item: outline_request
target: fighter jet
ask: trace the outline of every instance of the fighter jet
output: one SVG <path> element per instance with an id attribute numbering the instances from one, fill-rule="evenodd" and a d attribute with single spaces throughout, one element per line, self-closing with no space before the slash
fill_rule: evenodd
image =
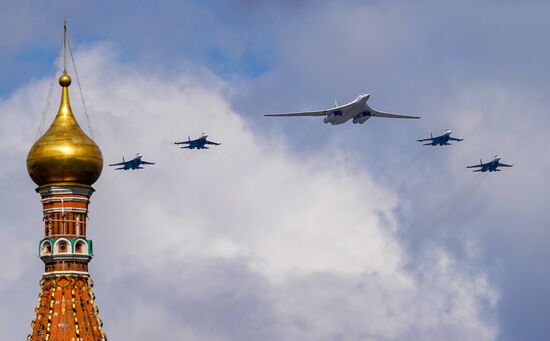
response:
<path id="1" fill-rule="evenodd" d="M 372 117 L 400 118 L 413 119 L 418 119 L 421 117 L 414 116 L 400 115 L 382 112 L 373 109 L 367 104 L 370 94 L 366 93 L 365 94 L 361 94 L 353 101 L 347 104 L 330 109 L 326 109 L 317 111 L 312 111 L 276 114 L 267 114 L 263 116 L 275 117 L 280 116 L 284 117 L 301 116 L 325 116 L 323 122 L 328 123 L 332 125 L 336 125 L 344 123 L 351 119 L 354 124 L 362 124 Z"/>
<path id="2" fill-rule="evenodd" d="M 212 142 L 207 140 L 207 134 L 203 133 L 201 137 L 193 140 L 190 139 L 190 135 L 188 138 L 188 141 L 176 142 L 173 144 L 180 145 L 187 145 L 179 148 L 195 149 L 193 148 L 200 149 L 208 149 L 210 148 L 205 145 L 220 145 L 221 143 Z"/>
<path id="3" fill-rule="evenodd" d="M 500 171 L 502 170 L 497 168 L 502 167 L 510 167 L 514 166 L 512 165 L 505 164 L 500 162 L 500 157 L 496 156 L 495 156 L 493 160 L 489 162 L 485 163 L 484 164 L 480 158 L 480 164 L 478 165 L 467 166 L 467 168 L 480 168 L 472 171 L 474 172 L 488 172 L 486 171 L 493 172 Z"/>
<path id="4" fill-rule="evenodd" d="M 434 137 L 430 133 L 431 137 L 429 138 L 416 140 L 419 142 L 431 141 L 429 143 L 425 143 L 422 145 L 429 145 L 433 146 L 440 145 L 438 146 L 448 145 L 452 145 L 447 141 L 463 141 L 463 139 L 458 138 L 454 138 L 450 136 L 452 132 L 453 131 L 447 130 L 446 130 L 442 135 Z"/>
<path id="5" fill-rule="evenodd" d="M 137 153 L 135 157 L 131 160 L 125 161 L 123 156 L 123 160 L 121 163 L 109 164 L 109 166 L 123 166 L 119 168 L 115 168 L 115 170 L 126 170 L 145 169 L 140 165 L 152 165 L 156 163 L 152 162 L 149 162 L 142 160 L 142 154 L 138 153 Z"/>

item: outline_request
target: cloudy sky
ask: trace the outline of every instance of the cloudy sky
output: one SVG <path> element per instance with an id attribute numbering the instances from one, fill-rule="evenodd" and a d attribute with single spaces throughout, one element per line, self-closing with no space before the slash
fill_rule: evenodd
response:
<path id="1" fill-rule="evenodd" d="M 0 265 L 0 339 L 23 340 L 29 331 L 44 265 L 37 256 L 37 245 L 42 236 L 40 200 L 26 171 L 26 155 L 37 135 L 62 37 L 63 15 L 68 16 L 70 36 L 93 131 L 107 164 L 141 152 L 146 160 L 158 163 L 142 171 L 124 173 L 105 168 L 92 198 L 88 237 L 94 241 L 95 257 L 90 266 L 101 317 L 110 340 L 387 340 L 548 340 L 550 333 L 550 220 L 546 206 L 550 198 L 550 158 L 547 153 L 550 103 L 549 70 L 550 5 L 545 1 L 304 1 L 199 0 L 193 1 L 0 2 L 0 189 Z M 264 113 L 317 109 L 352 100 L 361 92 L 371 92 L 370 104 L 380 110 L 423 116 L 419 121 L 373 119 L 362 125 L 329 126 L 314 118 L 279 119 L 263 118 Z M 177 150 L 172 142 L 204 132 L 223 145 L 203 152 Z M 421 147 L 415 140 L 449 128 L 465 141 L 446 148 Z M 465 166 L 497 155 L 515 167 L 496 174 L 473 174 Z M 70 89 L 73 109 L 83 128 L 90 133 L 75 81 Z M 59 89 L 56 84 L 46 119 L 48 126 L 58 107 Z"/>

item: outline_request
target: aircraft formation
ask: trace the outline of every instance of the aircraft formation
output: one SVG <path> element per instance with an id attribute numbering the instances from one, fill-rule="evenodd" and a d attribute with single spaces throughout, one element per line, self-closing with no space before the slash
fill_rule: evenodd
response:
<path id="1" fill-rule="evenodd" d="M 419 119 L 419 116 L 402 115 L 379 111 L 372 108 L 367 103 L 370 97 L 369 93 L 363 93 L 351 102 L 340 106 L 336 105 L 332 108 L 312 111 L 266 114 L 263 116 L 272 117 L 324 117 L 323 122 L 327 124 L 336 125 L 342 124 L 350 120 L 355 124 L 363 124 L 372 117 L 408 119 Z M 435 137 L 431 133 L 429 138 L 419 139 L 416 141 L 423 142 L 423 146 L 447 146 L 452 144 L 448 141 L 454 141 L 459 142 L 465 140 L 460 138 L 451 137 L 452 130 L 445 130 L 443 134 Z M 222 143 L 207 141 L 207 134 L 203 133 L 199 138 L 192 140 L 189 135 L 187 141 L 173 142 L 183 149 L 209 149 L 208 145 L 218 146 Z M 494 172 L 501 171 L 500 167 L 512 167 L 513 165 L 505 164 L 500 162 L 500 157 L 495 156 L 492 161 L 484 163 L 480 160 L 480 164 L 468 166 L 465 168 L 475 168 L 474 172 Z M 133 159 L 126 161 L 124 160 L 120 163 L 109 164 L 109 166 L 122 166 L 114 170 L 130 170 L 145 169 L 140 165 L 154 165 L 155 163 L 142 160 L 142 155 L 138 153 Z"/>
<path id="2" fill-rule="evenodd" d="M 126 161 L 123 156 L 122 162 L 118 163 L 109 164 L 109 166 L 122 166 L 114 170 L 130 170 L 145 169 L 140 165 L 153 165 L 156 163 L 142 160 L 143 154 L 137 153 L 133 159 Z M 203 133 L 198 139 L 191 140 L 189 135 L 187 141 L 178 142 L 174 142 L 175 145 L 186 145 L 179 148 L 186 149 L 210 149 L 205 145 L 219 145 L 222 143 L 213 142 L 207 140 L 207 134 Z"/>

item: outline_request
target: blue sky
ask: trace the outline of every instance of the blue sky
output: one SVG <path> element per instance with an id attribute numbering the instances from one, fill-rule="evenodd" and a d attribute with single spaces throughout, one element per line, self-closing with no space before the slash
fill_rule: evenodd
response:
<path id="1" fill-rule="evenodd" d="M 160 165 L 138 174 L 117 175 L 105 168 L 92 199 L 92 235 L 96 256 L 90 267 L 108 335 L 124 335 L 121 325 L 156 319 L 156 326 L 136 330 L 135 341 L 164 330 L 163 336 L 201 340 L 433 340 L 448 339 L 545 340 L 549 334 L 550 273 L 545 265 L 550 237 L 546 206 L 550 193 L 546 133 L 549 122 L 549 61 L 550 5 L 543 1 L 278 1 L 106 2 L 4 2 L 0 4 L 0 111 L 3 118 L 0 153 L 6 165 L 0 175 L 3 191 L 0 224 L 5 235 L 0 258 L 16 264 L 2 276 L 1 300 L 18 305 L 16 314 L 0 308 L 1 325 L 10 339 L 23 338 L 32 316 L 42 264 L 33 254 L 40 235 L 40 206 L 24 167 L 25 156 L 35 137 L 61 39 L 63 15 L 68 17 L 69 31 L 96 138 L 108 163 L 139 151 Z M 365 90 L 371 93 L 370 105 L 382 110 L 423 116 L 418 122 L 372 119 L 364 125 L 326 126 L 319 119 L 266 119 L 263 113 L 315 109 L 349 101 Z M 171 140 L 206 131 L 223 145 L 209 154 L 173 154 Z M 414 140 L 449 128 L 465 141 L 447 148 L 423 149 Z M 497 154 L 515 167 L 502 173 L 477 176 L 464 167 Z M 150 244 L 149 257 L 139 248 L 152 226 L 168 226 L 166 234 Z M 81 114 L 76 86 L 70 88 L 74 110 Z M 48 120 L 54 115 L 58 100 L 54 91 Z M 179 251 L 166 257 L 166 243 Z M 139 195 L 145 202 L 131 200 Z"/>

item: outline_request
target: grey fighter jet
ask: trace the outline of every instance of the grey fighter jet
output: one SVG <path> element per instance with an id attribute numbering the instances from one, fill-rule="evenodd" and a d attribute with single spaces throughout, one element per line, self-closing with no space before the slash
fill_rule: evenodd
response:
<path id="1" fill-rule="evenodd" d="M 463 139 L 451 137 L 450 134 L 451 136 L 452 131 L 448 130 L 446 130 L 442 135 L 434 137 L 430 133 L 431 137 L 429 138 L 416 140 L 419 142 L 423 142 L 430 141 L 427 143 L 423 143 L 423 145 L 437 146 L 450 145 L 449 141 L 459 141 L 457 142 L 463 141 Z"/>
<path id="2" fill-rule="evenodd" d="M 474 172 L 488 172 L 486 171 L 493 172 L 500 171 L 502 170 L 498 168 L 500 167 L 510 167 L 514 166 L 512 165 L 505 164 L 500 162 L 500 157 L 496 156 L 495 156 L 493 160 L 489 162 L 483 163 L 481 159 L 480 160 L 480 164 L 478 165 L 467 166 L 467 168 L 479 168 L 474 170 L 472 171 Z"/>
<path id="3" fill-rule="evenodd" d="M 176 142 L 173 144 L 180 145 L 186 145 L 182 147 L 179 148 L 193 149 L 195 148 L 198 149 L 208 149 L 210 148 L 205 145 L 220 145 L 221 143 L 212 142 L 207 140 L 207 134 L 203 133 L 201 137 L 193 140 L 190 139 L 190 135 L 188 138 L 188 141 Z"/>
<path id="4" fill-rule="evenodd" d="M 152 162 L 149 162 L 142 160 L 142 155 L 138 152 L 135 157 L 131 160 L 125 161 L 123 156 L 123 161 L 120 163 L 109 164 L 109 166 L 123 166 L 119 168 L 115 168 L 115 170 L 128 170 L 145 169 L 140 165 L 152 165 L 156 163 Z"/>
<path id="5" fill-rule="evenodd" d="M 323 123 L 329 123 L 332 125 L 336 125 L 344 123 L 351 119 L 354 124 L 362 124 L 372 117 L 398 118 L 413 119 L 417 119 L 421 117 L 415 116 L 399 115 L 378 111 L 371 108 L 367 103 L 370 95 L 366 93 L 365 94 L 361 94 L 353 101 L 347 104 L 330 109 L 326 109 L 317 111 L 312 111 L 276 114 L 267 114 L 263 116 L 280 117 L 313 116 L 324 116 Z"/>

